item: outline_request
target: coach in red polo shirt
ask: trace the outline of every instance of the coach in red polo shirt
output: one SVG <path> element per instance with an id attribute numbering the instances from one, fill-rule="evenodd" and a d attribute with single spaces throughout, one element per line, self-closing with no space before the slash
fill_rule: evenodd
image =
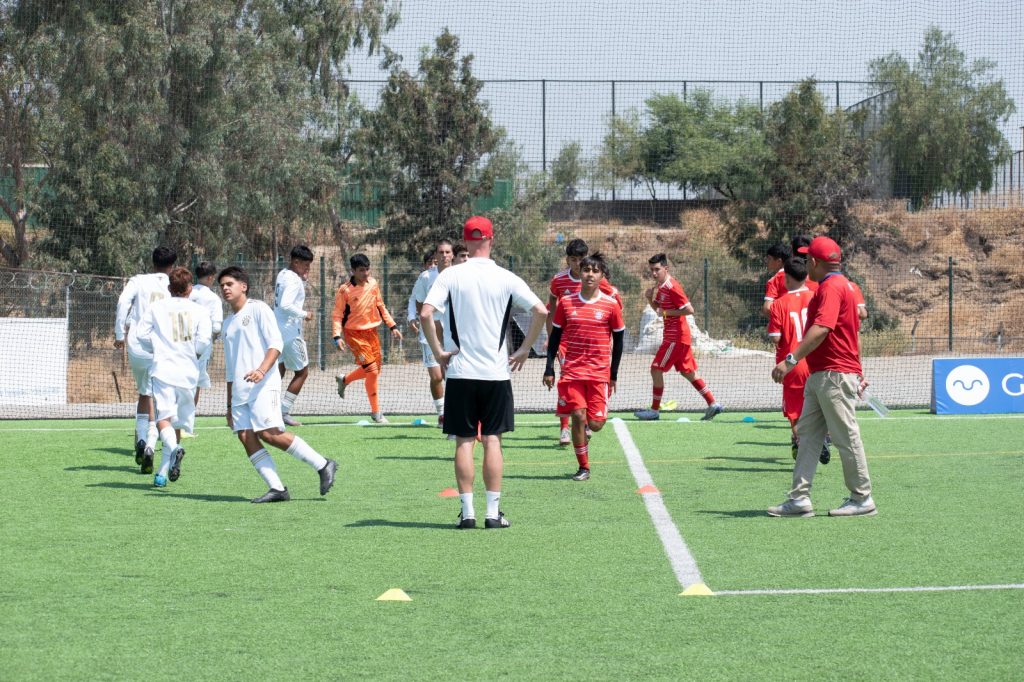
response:
<path id="1" fill-rule="evenodd" d="M 768 509 L 769 516 L 814 516 L 809 495 L 819 456 L 826 434 L 830 434 L 842 461 L 844 481 L 851 494 L 838 508 L 829 511 L 830 516 L 876 515 L 876 507 L 871 495 L 871 486 L 865 454 L 856 417 L 855 404 L 862 380 L 858 333 L 860 324 L 855 295 L 846 278 L 840 273 L 841 249 L 832 239 L 820 235 L 798 251 L 808 255 L 808 277 L 820 285 L 809 305 L 803 339 L 798 347 L 773 369 L 772 378 L 777 383 L 805 357 L 810 374 L 806 384 L 803 409 L 797 424 L 799 447 L 793 474 L 793 487 L 784 503 Z"/>

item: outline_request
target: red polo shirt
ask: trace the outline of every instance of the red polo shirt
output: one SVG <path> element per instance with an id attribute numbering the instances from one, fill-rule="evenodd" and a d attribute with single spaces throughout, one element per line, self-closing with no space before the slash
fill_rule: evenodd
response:
<path id="1" fill-rule="evenodd" d="M 831 330 L 823 342 L 806 357 L 810 372 L 831 371 L 846 373 L 862 374 L 858 338 L 860 322 L 857 312 L 857 300 L 844 275 L 837 273 L 828 275 L 819 285 L 818 290 L 808 306 L 808 315 L 804 336 L 812 325 L 820 325 Z"/>

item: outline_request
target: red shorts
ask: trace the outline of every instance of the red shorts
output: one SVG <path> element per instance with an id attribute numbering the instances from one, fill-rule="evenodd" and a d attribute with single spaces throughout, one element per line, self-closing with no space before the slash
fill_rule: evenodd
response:
<path id="1" fill-rule="evenodd" d="M 800 418 L 804 402 L 804 393 L 809 373 L 805 362 L 801 362 L 786 375 L 783 384 L 783 415 L 792 422 Z"/>
<path id="2" fill-rule="evenodd" d="M 664 341 L 655 354 L 651 369 L 657 369 L 663 372 L 673 369 L 685 374 L 696 372 L 697 365 L 690 345 L 675 341 Z"/>
<path id="3" fill-rule="evenodd" d="M 576 380 L 563 378 L 557 382 L 558 400 L 556 414 L 567 415 L 578 409 L 587 409 L 587 421 L 605 421 L 607 416 L 608 382 Z"/>

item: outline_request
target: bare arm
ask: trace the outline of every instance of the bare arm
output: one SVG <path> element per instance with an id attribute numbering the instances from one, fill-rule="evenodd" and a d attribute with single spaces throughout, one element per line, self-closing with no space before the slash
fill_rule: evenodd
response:
<path id="1" fill-rule="evenodd" d="M 797 362 L 805 358 L 819 346 L 831 332 L 830 328 L 815 324 L 809 328 L 802 341 L 792 353 Z M 775 366 L 772 372 L 772 377 L 775 382 L 780 383 L 784 376 L 794 367 L 784 360 Z"/>

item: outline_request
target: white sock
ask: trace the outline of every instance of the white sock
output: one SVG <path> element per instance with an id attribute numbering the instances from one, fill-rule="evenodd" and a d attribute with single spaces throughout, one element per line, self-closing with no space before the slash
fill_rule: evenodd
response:
<path id="1" fill-rule="evenodd" d="M 289 391 L 286 391 L 281 401 L 282 409 L 282 414 L 289 414 L 298 396 L 297 394 Z"/>
<path id="2" fill-rule="evenodd" d="M 148 429 L 146 439 L 146 444 L 150 449 L 154 449 L 158 438 L 158 431 L 155 422 L 150 421 L 148 424 Z"/>
<path id="3" fill-rule="evenodd" d="M 165 477 L 167 476 L 178 445 L 176 435 L 174 429 L 169 426 L 160 431 L 160 438 L 163 444 L 161 462 L 158 474 Z"/>
<path id="4" fill-rule="evenodd" d="M 486 491 L 486 505 L 487 509 L 486 514 L 486 518 L 495 519 L 499 518 L 499 505 L 501 493 L 500 491 Z"/>
<path id="5" fill-rule="evenodd" d="M 439 416 L 443 415 L 444 407 L 444 398 L 443 397 L 433 400 L 433 402 L 436 412 Z"/>
<path id="6" fill-rule="evenodd" d="M 296 458 L 308 464 L 318 471 L 324 467 L 327 463 L 326 459 L 304 441 L 301 437 L 295 436 L 291 445 L 287 448 L 286 452 Z"/>
<path id="7" fill-rule="evenodd" d="M 475 518 L 475 512 L 473 506 L 473 493 L 460 493 L 459 497 L 462 505 L 462 518 L 464 519 Z"/>
<path id="8" fill-rule="evenodd" d="M 259 474 L 272 490 L 284 490 L 284 486 L 279 477 L 273 460 L 270 454 L 265 448 L 261 449 L 249 456 L 250 461 Z"/>
<path id="9" fill-rule="evenodd" d="M 149 428 L 149 414 L 136 414 L 136 423 L 135 427 L 136 431 L 136 443 L 141 440 L 146 442 Z"/>

